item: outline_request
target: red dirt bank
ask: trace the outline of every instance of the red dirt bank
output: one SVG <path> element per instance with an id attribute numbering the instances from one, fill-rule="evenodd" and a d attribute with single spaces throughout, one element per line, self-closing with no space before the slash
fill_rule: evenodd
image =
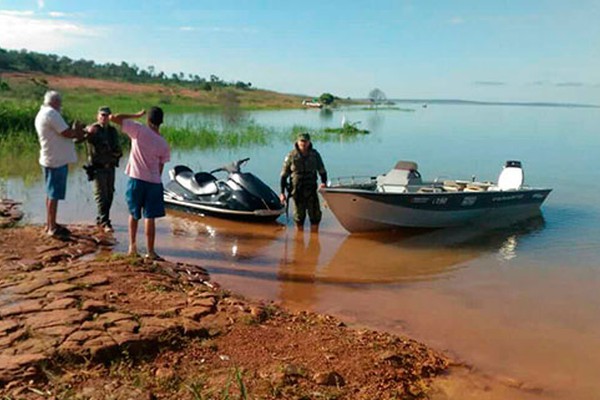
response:
<path id="1" fill-rule="evenodd" d="M 107 398 L 214 399 L 228 398 L 259 399 L 384 399 L 426 398 L 431 379 L 447 370 L 448 359 L 414 340 L 366 330 L 352 330 L 332 317 L 307 313 L 291 313 L 272 305 L 256 304 L 233 296 L 209 283 L 207 273 L 199 267 L 167 262 L 145 263 L 141 260 L 110 255 L 110 240 L 85 227 L 75 227 L 72 240 L 63 242 L 47 237 L 39 226 L 0 229 L 0 380 L 3 386 L 0 393 L 10 399 L 67 398 L 103 399 Z"/>

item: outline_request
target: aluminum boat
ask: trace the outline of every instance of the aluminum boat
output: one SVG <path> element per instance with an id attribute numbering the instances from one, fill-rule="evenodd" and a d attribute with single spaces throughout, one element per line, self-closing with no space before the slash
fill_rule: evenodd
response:
<path id="1" fill-rule="evenodd" d="M 359 232 L 411 228 L 439 228 L 454 227 L 468 224 L 513 223 L 539 214 L 541 205 L 553 189 L 525 186 L 521 161 L 507 161 L 496 182 L 477 182 L 473 180 L 445 180 L 423 181 L 419 172 L 417 163 L 410 161 L 398 161 L 390 171 L 379 176 L 364 178 L 342 178 L 327 187 L 321 189 L 321 193 L 332 212 L 344 228 L 350 232 Z"/>

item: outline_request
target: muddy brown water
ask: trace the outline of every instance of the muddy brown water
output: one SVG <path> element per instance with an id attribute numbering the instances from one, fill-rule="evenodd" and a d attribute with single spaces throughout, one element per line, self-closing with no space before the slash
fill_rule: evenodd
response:
<path id="1" fill-rule="evenodd" d="M 596 369 L 589 366 L 600 365 L 600 345 L 597 290 L 598 278 L 589 271 L 568 272 L 553 264 L 514 266 L 510 262 L 517 254 L 518 243 L 544 228 L 544 219 L 538 218 L 513 228 L 477 233 L 467 230 L 439 231 L 410 234 L 350 236 L 328 215 L 319 234 L 298 233 L 293 227 L 280 224 L 260 225 L 239 223 L 170 212 L 169 217 L 161 222 L 159 242 L 164 254 L 171 258 L 200 263 L 208 268 L 214 279 L 228 288 L 253 298 L 275 300 L 295 309 L 307 309 L 339 316 L 349 323 L 412 336 L 465 362 L 497 383 L 516 380 L 536 390 L 526 398 L 594 398 L 600 390 Z M 507 398 L 499 390 L 497 398 Z"/>

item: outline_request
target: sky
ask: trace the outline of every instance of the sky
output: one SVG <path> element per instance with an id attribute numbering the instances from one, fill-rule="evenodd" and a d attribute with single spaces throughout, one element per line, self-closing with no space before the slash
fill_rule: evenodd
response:
<path id="1" fill-rule="evenodd" d="M 328 92 L 340 97 L 366 98 L 372 89 L 379 88 L 390 98 L 455 99 L 490 101 L 528 101 L 600 104 L 600 0 L 337 0 L 315 1 L 278 0 L 156 1 L 102 0 L 0 0 L 0 48 L 23 49 L 104 63 L 125 61 L 143 68 L 152 66 L 169 74 L 182 72 L 208 78 L 212 74 L 226 81 L 251 82 L 254 87 L 313 96 Z"/>

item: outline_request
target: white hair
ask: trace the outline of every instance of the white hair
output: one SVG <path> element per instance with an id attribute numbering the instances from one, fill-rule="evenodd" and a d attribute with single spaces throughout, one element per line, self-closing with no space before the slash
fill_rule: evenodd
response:
<path id="1" fill-rule="evenodd" d="M 59 92 L 52 90 L 51 91 L 47 91 L 44 96 L 44 105 L 49 105 L 53 102 L 57 100 L 61 100 L 61 95 Z"/>

